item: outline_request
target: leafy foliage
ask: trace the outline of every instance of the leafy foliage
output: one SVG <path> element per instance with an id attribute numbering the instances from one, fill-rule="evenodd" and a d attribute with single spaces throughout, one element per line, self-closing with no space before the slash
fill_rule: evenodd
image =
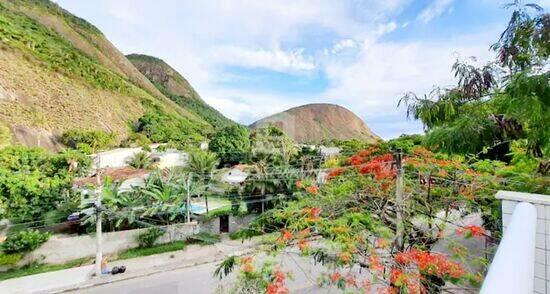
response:
<path id="1" fill-rule="evenodd" d="M 146 152 L 142 151 L 137 153 L 128 161 L 128 165 L 137 169 L 150 169 L 153 165 L 154 164 L 152 159 L 150 155 Z"/>
<path id="2" fill-rule="evenodd" d="M 15 234 L 9 235 L 5 241 L 1 245 L 3 252 L 8 254 L 17 253 L 24 253 L 33 251 L 39 247 L 49 239 L 50 235 L 49 233 L 42 233 L 37 230 L 29 230 L 27 231 L 21 231 Z"/>
<path id="3" fill-rule="evenodd" d="M 147 112 L 141 117 L 140 117 L 134 127 L 134 130 L 138 133 L 142 133 L 153 142 L 162 143 L 172 142 L 189 143 L 199 142 L 203 140 L 202 132 L 203 126 L 189 120 L 189 119 L 177 116 L 166 112 L 158 105 L 146 103 Z"/>
<path id="4" fill-rule="evenodd" d="M 65 131 L 61 137 L 61 142 L 65 145 L 75 149 L 81 149 L 88 147 L 93 152 L 106 149 L 112 145 L 116 138 L 113 133 L 107 133 L 103 131 L 95 130 L 90 131 L 78 130 L 74 129 L 74 130 Z"/>
<path id="5" fill-rule="evenodd" d="M 186 241 L 188 244 L 192 244 L 211 245 L 217 243 L 220 241 L 220 236 L 206 232 L 201 232 L 201 233 L 190 235 L 192 236 L 187 237 Z"/>
<path id="6" fill-rule="evenodd" d="M 48 212 L 55 208 L 57 204 L 71 197 L 72 177 L 85 173 L 91 163 L 90 159 L 83 154 L 75 151 L 66 151 L 59 154 L 52 154 L 42 149 L 21 147 L 8 147 L 0 151 L 0 215 L 16 220 L 28 220 L 41 218 Z"/>
<path id="7" fill-rule="evenodd" d="M 7 254 L 1 253 L 0 256 L 0 266 L 13 266 L 17 264 L 23 257 L 23 255 L 20 251 L 19 253 L 15 253 Z"/>
<path id="8" fill-rule="evenodd" d="M 249 131 L 245 127 L 234 125 L 232 126 L 228 126 L 217 131 L 214 135 L 209 145 L 209 149 L 217 154 L 220 158 L 222 163 L 236 163 L 246 161 L 250 152 L 250 144 Z"/>
<path id="9" fill-rule="evenodd" d="M 137 235 L 136 238 L 140 248 L 151 248 L 159 238 L 165 234 L 165 231 L 157 227 L 152 227 Z"/>
<path id="10" fill-rule="evenodd" d="M 550 49 L 549 41 L 550 16 L 535 4 L 527 4 L 523 5 L 522 1 L 515 1 L 506 6 L 515 8 L 507 28 L 491 48 L 499 53 L 496 62 L 479 67 L 460 61 L 455 62 L 453 70 L 458 80 L 457 86 L 449 89 L 435 89 L 427 95 L 420 97 L 411 92 L 402 97 L 398 105 L 406 105 L 408 118 L 421 119 L 427 131 L 425 144 L 449 153 L 458 153 L 480 155 L 485 154 L 488 158 L 509 160 L 508 154 L 511 140 L 528 139 L 528 152 L 537 157 L 544 157 L 550 149 L 550 135 L 547 127 L 550 122 L 549 100 L 550 94 L 549 74 L 547 66 Z"/>

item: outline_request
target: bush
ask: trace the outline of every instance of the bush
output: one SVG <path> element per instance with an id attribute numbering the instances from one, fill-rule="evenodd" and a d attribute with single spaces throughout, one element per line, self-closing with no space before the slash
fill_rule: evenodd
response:
<path id="1" fill-rule="evenodd" d="M 103 131 L 94 130 L 90 131 L 76 130 L 71 130 L 64 133 L 61 138 L 61 142 L 65 145 L 74 149 L 85 150 L 91 148 L 92 152 L 104 149 L 108 147 L 112 144 L 115 139 L 115 135 L 112 133 L 107 133 Z"/>
<path id="2" fill-rule="evenodd" d="M 18 253 L 6 254 L 0 253 L 0 266 L 13 266 L 17 264 L 23 257 L 23 253 Z"/>
<path id="3" fill-rule="evenodd" d="M 21 231 L 15 234 L 9 235 L 2 245 L 1 244 L 3 252 L 8 254 L 15 253 L 24 253 L 33 251 L 39 247 L 49 239 L 51 233 L 42 233 L 37 230 L 28 230 L 26 231 Z"/>
<path id="4" fill-rule="evenodd" d="M 141 248 L 151 248 L 159 238 L 165 234 L 165 231 L 157 227 L 153 227 L 148 229 L 144 232 L 137 235 L 136 240 Z"/>

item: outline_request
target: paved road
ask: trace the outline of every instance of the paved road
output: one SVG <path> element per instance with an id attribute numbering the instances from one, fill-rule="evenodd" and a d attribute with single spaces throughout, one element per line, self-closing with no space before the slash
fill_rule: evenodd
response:
<path id="1" fill-rule="evenodd" d="M 213 277 L 212 274 L 216 267 L 217 263 L 209 263 L 202 265 L 155 274 L 149 276 L 111 283 L 86 289 L 81 289 L 71 293 L 116 293 L 124 294 L 167 293 L 165 294 L 176 293 L 195 294 L 214 293 L 218 287 L 223 286 L 227 287 L 230 282 L 234 280 L 234 274 L 222 280 Z M 283 270 L 292 272 L 294 276 L 294 280 L 288 280 L 288 286 L 292 294 L 293 293 L 338 293 L 335 289 L 319 289 L 316 285 L 316 281 L 319 274 L 324 270 L 323 267 L 313 265 L 310 259 L 302 258 L 294 255 L 286 254 L 281 257 Z"/>

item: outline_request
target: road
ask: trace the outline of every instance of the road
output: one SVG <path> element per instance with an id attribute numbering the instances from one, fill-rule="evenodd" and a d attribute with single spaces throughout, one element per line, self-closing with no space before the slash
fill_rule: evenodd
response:
<path id="1" fill-rule="evenodd" d="M 154 274 L 149 276 L 110 283 L 86 289 L 80 289 L 71 293 L 99 293 L 103 294 L 108 293 L 134 294 L 157 293 L 178 293 L 193 294 L 214 293 L 220 287 L 230 287 L 230 283 L 235 280 L 235 273 L 221 280 L 213 277 L 213 273 L 218 263 L 209 263 L 191 267 Z M 339 293 L 334 289 L 320 289 L 317 285 L 317 278 L 325 269 L 321 266 L 312 265 L 311 258 L 302 258 L 293 254 L 284 254 L 279 258 L 283 271 L 291 271 L 294 277 L 286 283 L 291 293 Z M 268 259 L 263 256 L 262 259 Z"/>

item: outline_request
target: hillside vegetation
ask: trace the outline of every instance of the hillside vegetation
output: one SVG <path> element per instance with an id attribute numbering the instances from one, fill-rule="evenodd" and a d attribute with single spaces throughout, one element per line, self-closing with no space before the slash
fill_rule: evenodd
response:
<path id="1" fill-rule="evenodd" d="M 74 16 L 50 1 L 39 0 L 9 1 L 0 0 L 0 122 L 12 131 L 12 141 L 28 143 L 27 137 L 37 130 L 46 131 L 54 139 L 65 131 L 75 129 L 96 129 L 114 133 L 118 140 L 122 140 L 132 133 L 132 126 L 148 111 L 163 112 L 163 117 L 182 121 L 181 125 L 191 126 L 188 131 L 193 132 L 192 137 L 201 137 L 212 129 L 209 123 L 166 97 L 145 77 L 106 39 L 98 29 L 84 20 Z M 21 128 L 32 131 L 18 132 Z"/>
<path id="2" fill-rule="evenodd" d="M 158 58 L 146 55 L 138 54 L 133 54 L 126 56 L 144 76 L 145 75 L 164 95 L 172 100 L 180 106 L 186 108 L 218 129 L 235 123 L 224 116 L 218 111 L 204 102 L 198 94 L 184 77 L 164 61 Z"/>

